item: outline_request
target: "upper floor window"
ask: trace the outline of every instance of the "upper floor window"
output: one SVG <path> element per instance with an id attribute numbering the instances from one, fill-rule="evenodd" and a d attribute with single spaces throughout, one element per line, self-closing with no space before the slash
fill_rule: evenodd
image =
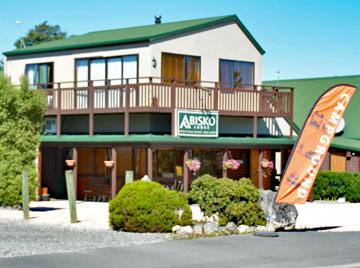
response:
<path id="1" fill-rule="evenodd" d="M 162 78 L 163 82 L 167 83 L 171 83 L 175 79 L 177 84 L 183 84 L 190 85 L 195 83 L 200 80 L 200 57 L 180 55 L 164 53 L 162 55 Z"/>
<path id="2" fill-rule="evenodd" d="M 220 60 L 220 77 L 221 87 L 230 88 L 240 87 L 245 88 L 252 88 L 254 81 L 254 63 L 250 62 L 233 61 L 227 60 Z"/>
<path id="3" fill-rule="evenodd" d="M 38 64 L 27 64 L 25 68 L 25 75 L 28 79 L 29 83 L 29 88 L 32 89 L 36 89 L 40 87 L 43 88 L 52 88 L 53 78 L 53 63 L 42 63 Z"/>
<path id="4" fill-rule="evenodd" d="M 125 84 L 126 83 L 125 79 L 129 79 L 129 83 L 136 83 L 138 75 L 138 59 L 137 55 L 132 55 L 128 56 L 123 56 L 107 58 L 101 58 L 79 59 L 75 60 L 75 79 L 77 82 L 77 86 L 82 87 L 88 86 L 88 80 L 92 80 L 94 86 L 101 86 L 105 85 L 105 81 L 109 80 L 111 85 Z"/>

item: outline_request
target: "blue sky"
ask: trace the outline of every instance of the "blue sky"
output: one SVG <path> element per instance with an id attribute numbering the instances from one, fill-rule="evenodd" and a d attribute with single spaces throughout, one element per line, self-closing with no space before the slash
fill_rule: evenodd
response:
<path id="1" fill-rule="evenodd" d="M 280 79 L 349 75 L 360 74 L 360 19 L 359 15 L 360 1 L 354 0 L 227 0 L 184 0 L 180 1 L 170 0 L 161 1 L 149 0 L 124 1 L 120 0 L 65 0 L 59 1 L 31 0 L 1 0 L 0 33 L 0 53 L 14 49 L 13 43 L 21 35 L 25 35 L 29 29 L 46 20 L 52 25 L 59 24 L 64 32 L 77 35 L 93 31 L 154 24 L 154 14 L 162 14 L 162 23 L 192 19 L 236 14 L 267 53 L 263 56 L 263 80 L 276 80 L 276 71 L 280 70 Z M 20 26 L 16 24 L 17 19 L 23 22 Z"/>

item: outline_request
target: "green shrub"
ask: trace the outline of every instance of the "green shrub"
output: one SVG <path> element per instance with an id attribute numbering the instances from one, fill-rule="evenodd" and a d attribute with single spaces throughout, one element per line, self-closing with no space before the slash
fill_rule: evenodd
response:
<path id="1" fill-rule="evenodd" d="M 156 182 L 136 181 L 136 182 L 125 185 L 110 203 L 109 209 L 110 213 L 109 217 L 110 225 L 114 230 L 118 230 L 132 232 L 171 232 L 174 225 L 184 225 L 191 224 L 191 211 L 184 196 L 172 190 L 168 190 L 163 186 Z M 184 209 L 180 220 L 176 210 Z"/>
<path id="2" fill-rule="evenodd" d="M 360 173 L 350 172 L 321 171 L 318 174 L 313 187 L 314 193 L 314 199 L 327 200 L 335 200 L 341 197 L 345 197 L 347 201 L 354 202 L 360 202 Z"/>
<path id="3" fill-rule="evenodd" d="M 252 183 L 250 179 L 244 178 L 237 181 L 226 178 L 218 179 L 209 175 L 203 175 L 194 181 L 191 186 L 191 190 L 189 194 L 190 202 L 199 204 L 205 215 L 210 216 L 217 212 L 219 219 L 219 224 L 223 225 L 231 221 L 237 224 L 258 225 L 266 224 L 264 213 L 260 206 L 259 201 L 260 194 L 257 188 Z"/>
<path id="4" fill-rule="evenodd" d="M 40 92 L 32 90 L 28 90 L 28 85 L 24 82 L 21 88 L 16 88 L 12 86 L 9 79 L 0 77 L 0 153 L 1 157 L 0 166 L 0 206 L 11 206 L 22 203 L 22 170 L 27 169 L 29 173 L 29 188 L 30 200 L 35 200 L 35 192 L 37 185 L 37 171 L 34 162 L 37 156 L 40 143 L 40 134 L 42 130 L 43 122 L 43 116 L 45 112 L 46 106 L 44 95 Z"/>

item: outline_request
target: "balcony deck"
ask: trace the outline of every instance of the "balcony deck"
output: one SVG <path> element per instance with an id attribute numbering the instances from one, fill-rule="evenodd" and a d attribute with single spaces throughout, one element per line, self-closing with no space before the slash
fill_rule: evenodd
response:
<path id="1" fill-rule="evenodd" d="M 125 113 L 125 135 L 128 135 L 128 119 L 129 113 L 145 112 L 160 113 L 172 113 L 174 120 L 175 109 L 218 111 L 220 115 L 233 116 L 245 116 L 254 118 L 254 125 L 258 117 L 285 117 L 290 119 L 291 134 L 293 123 L 293 87 L 283 87 L 248 85 L 239 85 L 232 88 L 219 87 L 219 83 L 209 82 L 201 82 L 181 83 L 177 80 L 170 83 L 163 83 L 161 79 L 148 77 L 135 79 L 97 81 L 73 82 L 48 84 L 46 89 L 48 105 L 46 115 L 56 115 L 59 125 L 62 115 L 89 114 L 89 132 L 92 136 L 93 114 Z M 58 128 L 57 135 L 61 134 Z"/>

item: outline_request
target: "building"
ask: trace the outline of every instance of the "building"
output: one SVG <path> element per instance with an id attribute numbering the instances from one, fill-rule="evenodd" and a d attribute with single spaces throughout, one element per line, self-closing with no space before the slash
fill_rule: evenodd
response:
<path id="1" fill-rule="evenodd" d="M 359 156 L 360 152 L 360 127 L 359 120 L 356 115 L 360 114 L 360 109 L 359 105 L 360 101 L 360 96 L 359 92 L 355 92 L 344 115 L 344 122 L 332 141 L 331 146 L 324 160 L 321 170 L 325 170 L 355 172 L 359 172 L 360 170 Z M 353 85 L 358 87 L 360 84 L 360 75 L 354 75 L 352 76 L 342 76 L 315 78 L 284 80 L 279 80 L 279 85 L 286 85 L 295 88 L 294 101 L 294 129 L 298 132 L 302 127 L 312 106 L 318 98 L 326 89 L 339 84 L 346 84 Z M 278 81 L 268 81 L 263 82 L 270 85 L 277 85 Z"/>
<path id="2" fill-rule="evenodd" d="M 258 187 L 267 189 L 276 184 L 276 180 L 264 179 L 259 171 L 261 161 L 265 156 L 275 161 L 277 179 L 281 175 L 290 149 L 293 144 L 293 87 L 262 86 L 262 56 L 265 52 L 236 15 L 169 23 L 157 23 L 153 25 L 105 31 L 95 32 L 25 48 L 5 52 L 5 74 L 11 77 L 13 83 L 18 85 L 20 76 L 24 74 L 28 77 L 32 88 L 46 91 L 48 104 L 45 126 L 39 155 L 39 184 L 43 187 L 48 187 L 51 196 L 59 198 L 66 197 L 64 174 L 66 158 L 75 160 L 74 173 L 78 199 L 91 198 L 106 200 L 114 196 L 124 184 L 126 171 L 133 171 L 134 179 L 140 179 L 145 175 L 172 188 L 181 186 L 186 193 L 195 176 L 187 169 L 186 160 L 198 158 L 202 165 L 197 175 L 208 173 L 219 177 L 226 176 L 236 179 L 249 176 Z M 230 158 L 238 160 L 241 164 L 239 170 L 224 170 L 221 162 Z M 113 161 L 110 168 L 104 165 L 105 160 Z"/>

